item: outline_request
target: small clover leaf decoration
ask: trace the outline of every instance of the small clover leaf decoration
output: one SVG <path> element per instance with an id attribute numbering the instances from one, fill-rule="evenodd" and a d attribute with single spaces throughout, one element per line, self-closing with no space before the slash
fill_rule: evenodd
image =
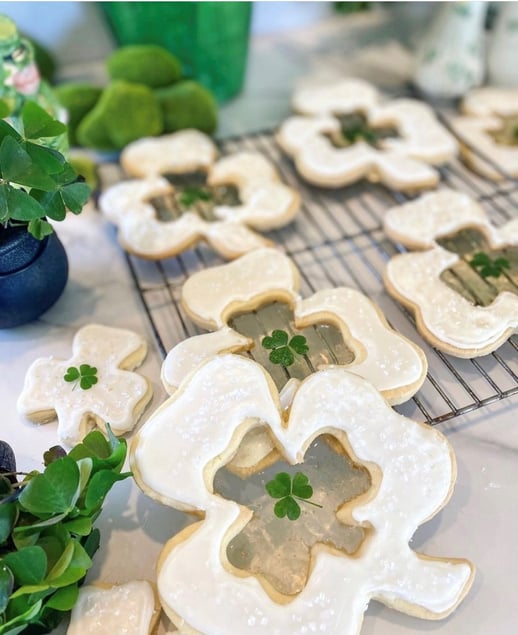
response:
<path id="1" fill-rule="evenodd" d="M 199 201 L 210 201 L 212 197 L 211 193 L 207 190 L 196 187 L 186 187 L 182 193 L 180 199 L 181 204 L 186 207 L 190 207 L 194 204 Z"/>
<path id="2" fill-rule="evenodd" d="M 322 505 L 309 500 L 313 495 L 313 489 L 307 476 L 301 472 L 297 472 L 292 479 L 290 475 L 286 472 L 280 472 L 270 481 L 265 486 L 266 491 L 272 498 L 279 499 L 274 506 L 274 513 L 278 518 L 282 518 L 286 517 L 292 521 L 296 520 L 300 517 L 301 509 L 297 501 L 305 502 L 322 509 Z"/>
<path id="3" fill-rule="evenodd" d="M 483 252 L 477 252 L 470 261 L 470 265 L 484 278 L 492 277 L 497 278 L 504 273 L 505 269 L 510 269 L 510 263 L 506 258 L 500 257 L 493 260 L 489 255 Z"/>
<path id="4" fill-rule="evenodd" d="M 78 384 L 82 390 L 87 390 L 89 389 L 98 382 L 97 372 L 97 368 L 91 366 L 87 364 L 81 364 L 78 368 L 74 366 L 69 367 L 64 377 L 65 382 L 74 383 L 73 389 L 75 389 Z"/>
<path id="5" fill-rule="evenodd" d="M 274 329 L 271 336 L 265 336 L 261 343 L 264 348 L 271 351 L 269 355 L 269 360 L 274 364 L 278 364 L 286 367 L 292 365 L 295 360 L 294 352 L 300 355 L 305 355 L 309 350 L 305 336 L 299 335 L 295 335 L 290 340 L 287 332 L 279 329 Z"/>

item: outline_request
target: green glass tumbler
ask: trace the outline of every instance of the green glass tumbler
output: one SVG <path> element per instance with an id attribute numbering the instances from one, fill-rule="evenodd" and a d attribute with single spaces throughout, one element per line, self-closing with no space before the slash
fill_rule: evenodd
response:
<path id="1" fill-rule="evenodd" d="M 178 57 L 182 64 L 184 75 L 195 79 L 210 89 L 220 102 L 235 96 L 241 89 L 245 78 L 252 4 L 248 2 L 114 2 L 98 3 L 105 15 L 118 45 L 141 44 L 154 44 L 162 46 Z"/>

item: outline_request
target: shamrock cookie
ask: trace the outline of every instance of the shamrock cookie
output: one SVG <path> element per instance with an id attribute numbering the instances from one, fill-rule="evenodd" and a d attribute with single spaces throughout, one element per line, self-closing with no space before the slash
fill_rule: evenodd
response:
<path id="1" fill-rule="evenodd" d="M 158 619 L 160 611 L 153 587 L 149 582 L 140 580 L 112 586 L 104 585 L 85 585 L 80 588 L 77 601 L 72 610 L 70 622 L 66 635 L 113 635 L 117 633 L 123 633 L 127 635 L 150 635 Z"/>
<path id="2" fill-rule="evenodd" d="M 114 434 L 121 435 L 132 430 L 152 396 L 151 385 L 145 377 L 131 371 L 141 364 L 147 354 L 147 345 L 144 339 L 136 333 L 126 330 L 91 324 L 80 329 L 74 336 L 72 357 L 66 360 L 51 357 L 36 359 L 28 369 L 23 389 L 17 403 L 19 413 L 36 423 L 45 423 L 57 418 L 59 440 L 69 447 L 78 443 L 95 425 L 104 431 L 108 422 Z"/>
<path id="3" fill-rule="evenodd" d="M 416 100 L 400 99 L 383 102 L 373 87 L 362 81 L 349 79 L 333 85 L 299 91 L 293 96 L 293 107 L 300 115 L 289 117 L 281 126 L 277 135 L 278 144 L 293 160 L 298 171 L 309 183 L 329 187 L 341 187 L 365 178 L 371 181 L 379 181 L 396 190 L 415 190 L 432 187 L 439 181 L 439 173 L 432 167 L 451 160 L 457 153 L 457 142 L 438 121 L 430 107 Z"/>
<path id="4" fill-rule="evenodd" d="M 257 233 L 286 225 L 293 219 L 299 208 L 299 195 L 281 182 L 275 169 L 266 158 L 258 153 L 246 152 L 235 153 L 217 160 L 217 150 L 210 138 L 198 131 L 186 130 L 155 139 L 142 139 L 126 147 L 121 156 L 121 163 L 129 174 L 140 178 L 122 182 L 107 189 L 100 197 L 99 204 L 101 211 L 118 226 L 120 242 L 126 250 L 144 258 L 157 259 L 173 256 L 205 240 L 220 254 L 226 258 L 234 258 L 251 250 L 270 244 L 268 240 Z M 172 181 L 167 180 L 163 175 L 168 175 Z"/>
<path id="5" fill-rule="evenodd" d="M 467 162 L 475 171 L 496 181 L 502 180 L 507 175 L 518 177 L 518 88 L 483 87 L 470 91 L 464 98 L 461 106 L 464 116 L 455 117 L 451 123 L 455 131 L 466 144 L 461 144 L 461 153 Z"/>
<path id="6" fill-rule="evenodd" d="M 268 374 L 257 363 L 236 355 L 219 355 L 202 364 L 146 422 L 132 442 L 131 463 L 134 475 L 143 492 L 172 507 L 201 514 L 204 519 L 173 536 L 159 558 L 157 583 L 161 604 L 171 620 L 186 633 L 213 635 L 224 633 L 264 635 L 300 635 L 311 632 L 339 635 L 359 633 L 367 606 L 371 598 L 416 617 L 436 619 L 450 614 L 468 591 L 474 576 L 474 567 L 466 560 L 431 557 L 413 552 L 408 544 L 418 526 L 436 514 L 449 499 L 456 476 L 455 458 L 445 437 L 433 427 L 413 421 L 395 412 L 368 381 L 342 368 L 330 368 L 309 376 L 299 385 L 288 413 L 282 410 L 279 395 Z M 227 463 L 248 431 L 264 425 L 288 462 L 304 468 L 306 450 L 313 439 L 326 434 L 357 463 L 361 463 L 370 472 L 371 486 L 364 496 L 332 510 L 339 520 L 372 529 L 355 554 L 349 555 L 323 541 L 314 549 L 304 588 L 294 596 L 286 596 L 253 575 L 238 570 L 229 562 L 227 544 L 250 522 L 254 513 L 247 507 L 213 491 L 215 473 Z M 324 507 L 328 492 L 317 492 Z M 274 541 L 277 529 L 272 525 L 269 529 Z M 303 514 L 296 523 L 305 523 Z"/>
<path id="7" fill-rule="evenodd" d="M 168 354 L 162 368 L 162 381 L 171 394 L 186 376 L 208 357 L 219 353 L 248 351 L 270 374 L 281 391 L 284 406 L 288 408 L 297 385 L 307 375 L 330 366 L 347 365 L 354 372 L 370 380 L 391 404 L 402 403 L 415 394 L 425 379 L 427 364 L 422 350 L 391 328 L 378 307 L 358 290 L 345 287 L 320 290 L 305 300 L 298 295 L 299 275 L 292 261 L 280 251 L 273 249 L 260 249 L 245 255 L 233 262 L 201 271 L 191 276 L 182 287 L 181 305 L 195 323 L 214 332 L 192 337 L 176 345 Z M 271 444 L 263 438 L 255 438 L 250 457 L 239 456 L 239 467 L 254 463 L 272 450 Z"/>
<path id="8" fill-rule="evenodd" d="M 415 201 L 390 209 L 385 216 L 385 231 L 393 239 L 412 249 L 419 249 L 423 251 L 400 254 L 390 259 L 385 272 L 385 283 L 389 293 L 415 313 L 418 330 L 433 346 L 458 357 L 476 357 L 492 352 L 518 329 L 518 220 L 514 220 L 499 228 L 493 227 L 481 206 L 466 195 L 449 190 L 426 194 Z"/>

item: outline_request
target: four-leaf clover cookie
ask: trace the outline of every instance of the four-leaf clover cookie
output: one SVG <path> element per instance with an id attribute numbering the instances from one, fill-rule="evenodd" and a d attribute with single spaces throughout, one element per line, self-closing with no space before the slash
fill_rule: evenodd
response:
<path id="1" fill-rule="evenodd" d="M 453 118 L 451 123 L 454 130 L 465 143 L 461 143 L 461 153 L 466 161 L 475 171 L 496 181 L 502 180 L 505 174 L 518 177 L 518 89 L 488 86 L 471 90 L 464 98 L 461 105 L 463 115 Z"/>
<path id="2" fill-rule="evenodd" d="M 107 422 L 116 436 L 132 430 L 152 396 L 151 385 L 146 378 L 132 371 L 141 364 L 147 354 L 147 344 L 141 336 L 128 330 L 93 324 L 81 328 L 74 337 L 72 357 L 66 360 L 52 357 L 36 359 L 27 370 L 23 389 L 18 399 L 17 405 L 19 413 L 36 423 L 44 423 L 57 418 L 58 424 L 57 434 L 61 442 L 69 447 L 75 445 L 93 428 L 97 426 L 104 432 Z"/>
<path id="3" fill-rule="evenodd" d="M 451 134 L 441 125 L 430 107 L 420 101 L 409 99 L 398 99 L 382 102 L 376 90 L 366 82 L 356 79 L 346 79 L 332 85 L 301 89 L 293 95 L 293 108 L 298 114 L 289 118 L 281 125 L 277 135 L 278 144 L 293 159 L 297 172 L 310 183 L 327 187 L 341 187 L 364 178 L 373 181 L 379 181 L 396 190 L 413 190 L 433 187 L 440 177 L 434 166 L 450 161 L 457 154 L 457 143 Z"/>
<path id="4" fill-rule="evenodd" d="M 271 243 L 258 232 L 281 227 L 292 221 L 299 208 L 299 194 L 281 182 L 275 168 L 263 155 L 253 152 L 238 152 L 218 159 L 216 146 L 208 136 L 196 130 L 185 130 L 157 138 L 142 139 L 127 146 L 121 156 L 121 162 L 128 175 L 139 177 L 110 186 L 101 196 L 99 202 L 100 209 L 118 228 L 120 242 L 126 250 L 144 258 L 159 259 L 176 255 L 202 241 L 206 241 L 222 256 L 229 259 Z"/>
<path id="5" fill-rule="evenodd" d="M 388 325 L 380 309 L 362 293 L 350 287 L 323 289 L 306 298 L 299 296 L 299 274 L 292 261 L 282 252 L 271 248 L 253 251 L 232 262 L 195 273 L 183 285 L 181 298 L 182 306 L 195 323 L 212 331 L 183 340 L 169 352 L 162 367 L 162 380 L 168 392 L 173 393 L 188 374 L 210 356 L 230 352 L 246 354 L 248 350 L 270 373 L 280 388 L 284 406 L 288 408 L 297 386 L 307 374 L 332 366 L 343 365 L 369 380 L 392 405 L 402 403 L 415 394 L 424 381 L 427 368 L 426 359 L 421 349 Z M 271 442 L 259 435 L 250 445 L 251 455 L 235 457 L 234 465 L 243 467 L 268 455 L 272 450 Z M 272 360 L 271 353 L 289 346 L 293 364 L 279 365 L 277 359 Z M 242 321 L 245 326 L 250 318 L 252 331 L 240 327 L 241 320 L 237 316 L 244 316 Z M 269 328 L 279 320 L 279 328 Z M 294 333 L 290 341 L 286 329 Z M 287 307 L 285 315 L 281 307 Z"/>
<path id="6" fill-rule="evenodd" d="M 474 576 L 474 568 L 467 560 L 439 558 L 414 552 L 408 544 L 418 526 L 436 514 L 451 496 L 456 471 L 454 455 L 445 437 L 433 427 L 413 421 L 395 412 L 368 381 L 342 368 L 330 368 L 309 376 L 299 385 L 288 413 L 282 409 L 281 399 L 267 372 L 254 361 L 231 354 L 212 357 L 193 372 L 167 401 L 145 423 L 136 436 L 131 455 L 133 475 L 145 493 L 171 507 L 199 514 L 203 519 L 172 537 L 159 557 L 157 583 L 161 604 L 171 620 L 185 631 L 205 635 L 228 633 L 243 635 L 300 635 L 311 632 L 338 635 L 358 635 L 368 603 L 372 598 L 417 617 L 435 619 L 449 615 L 468 591 Z M 231 566 L 226 546 L 232 538 L 252 519 L 251 509 L 214 491 L 214 474 L 231 459 L 242 439 L 260 425 L 265 429 L 290 464 L 302 464 L 309 444 L 320 435 L 329 435 L 370 471 L 372 484 L 368 493 L 353 505 L 337 509 L 336 516 L 373 529 L 357 553 L 351 555 L 321 543 L 313 554 L 307 581 L 300 592 L 290 597 Z"/>
<path id="7" fill-rule="evenodd" d="M 389 209 L 384 220 L 385 231 L 392 239 L 415 251 L 394 256 L 388 263 L 385 273 L 385 282 L 388 292 L 414 312 L 418 329 L 424 338 L 435 347 L 458 357 L 471 358 L 487 354 L 495 350 L 518 329 L 518 296 L 516 292 L 516 278 L 518 271 L 518 220 L 512 220 L 498 229 L 491 224 L 482 206 L 465 194 L 449 190 L 425 194 L 420 199 Z M 447 247 L 455 240 L 454 235 L 467 230 L 468 234 L 460 238 L 458 253 Z M 481 251 L 472 233 L 484 236 L 488 251 Z"/>

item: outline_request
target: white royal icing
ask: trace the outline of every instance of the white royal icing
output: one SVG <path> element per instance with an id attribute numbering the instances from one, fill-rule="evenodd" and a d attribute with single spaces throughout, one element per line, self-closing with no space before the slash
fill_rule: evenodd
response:
<path id="1" fill-rule="evenodd" d="M 108 422 L 114 434 L 119 435 L 132 430 L 144 408 L 151 398 L 151 389 L 148 381 L 142 376 L 131 371 L 141 363 L 147 353 L 147 344 L 139 335 L 130 331 L 92 324 L 81 328 L 74 337 L 72 357 L 67 360 L 50 357 L 36 359 L 27 371 L 23 389 L 17 401 L 18 412 L 27 418 L 37 421 L 58 418 L 58 437 L 66 445 L 71 446 L 77 443 L 96 425 L 103 430 Z M 86 391 L 64 380 L 68 368 L 74 366 L 78 368 L 82 363 L 97 368 L 98 382 Z M 126 363 L 129 358 L 132 364 Z"/>
<path id="2" fill-rule="evenodd" d="M 211 358 L 147 421 L 137 436 L 131 459 L 137 480 L 146 492 L 175 507 L 204 511 L 204 519 L 186 539 L 177 541 L 162 556 L 157 581 L 163 608 L 177 625 L 205 635 L 224 633 L 279 635 L 300 635 L 322 631 L 331 635 L 357 635 L 368 603 L 371 597 L 421 617 L 440 617 L 452 611 L 465 594 L 473 578 L 473 567 L 466 561 L 451 561 L 417 555 L 407 545 L 418 525 L 434 515 L 447 502 L 455 476 L 455 460 L 446 438 L 433 428 L 413 422 L 392 410 L 372 385 L 339 367 L 322 371 L 303 380 L 292 404 L 288 420 L 283 422 L 278 395 L 261 366 L 238 356 L 228 355 Z M 224 546 L 237 530 L 233 523 L 248 510 L 211 492 L 214 471 L 229 459 L 238 440 L 259 422 L 268 426 L 289 462 L 300 463 L 312 439 L 325 432 L 345 433 L 357 461 L 378 466 L 382 477 L 372 497 L 352 510 L 353 519 L 374 529 L 356 557 L 321 549 L 316 555 L 306 587 L 286 605 L 274 602 L 254 576 L 235 576 L 225 557 Z"/>
<path id="3" fill-rule="evenodd" d="M 489 159 L 490 163 L 467 148 L 466 152 L 470 163 L 478 172 L 495 180 L 502 180 L 503 173 L 518 177 L 518 146 L 514 146 L 497 143 L 491 133 L 500 129 L 502 124 L 500 117 L 518 115 L 518 89 L 514 88 L 496 87 L 487 86 L 469 91 L 462 101 L 461 109 L 466 116 L 461 116 L 453 118 L 451 123 L 456 133 L 478 152 Z"/>
<path id="4" fill-rule="evenodd" d="M 357 97 L 349 80 L 344 80 L 343 85 L 313 89 L 313 102 L 310 98 L 311 89 L 306 89 L 301 93 L 304 99 L 297 93 L 293 96 L 297 111 L 307 113 L 314 116 L 296 116 L 288 118 L 280 127 L 277 139 L 283 150 L 293 158 L 297 169 L 304 178 L 313 183 L 333 187 L 344 186 L 363 178 L 382 182 L 395 189 L 411 189 L 435 185 L 438 180 L 438 173 L 431 165 L 443 163 L 454 157 L 458 150 L 456 141 L 438 121 L 430 107 L 415 100 L 403 99 L 380 103 L 361 95 Z M 371 126 L 390 125 L 396 128 L 400 137 L 383 139 L 380 148 L 375 148 L 360 140 L 347 147 L 335 147 L 326 134 L 339 131 L 340 127 L 339 121 L 333 115 L 346 114 L 361 109 Z"/>
<path id="5" fill-rule="evenodd" d="M 206 240 L 217 252 L 227 258 L 235 258 L 254 249 L 272 244 L 253 229 L 264 231 L 287 225 L 298 212 L 300 202 L 298 194 L 280 181 L 275 169 L 266 158 L 257 153 L 247 152 L 237 153 L 214 162 L 216 157 L 212 141 L 205 134 L 188 129 L 165 137 L 144 139 L 128 145 L 120 159 L 128 172 L 145 177 L 116 184 L 100 195 L 99 206 L 104 215 L 119 228 L 119 240 L 125 249 L 143 257 L 154 259 L 174 256 L 202 240 Z M 235 206 L 216 205 L 213 213 L 218 220 L 211 222 L 205 220 L 192 211 L 186 211 L 177 218 L 169 221 L 160 220 L 149 200 L 157 196 L 171 194 L 175 189 L 161 174 L 186 172 L 203 168 L 207 173 L 207 182 L 213 185 L 236 185 L 241 203 Z M 129 164 L 138 166 L 131 170 Z"/>
<path id="6" fill-rule="evenodd" d="M 106 588 L 92 585 L 85 585 L 80 588 L 78 599 L 72 610 L 70 623 L 66 635 L 149 635 L 151 628 L 151 624 L 155 611 L 155 602 L 154 593 L 150 583 L 143 581 L 134 581 Z"/>
<path id="7" fill-rule="evenodd" d="M 289 259 L 281 252 L 273 248 L 252 251 L 236 261 L 201 271 L 188 278 L 182 289 L 182 303 L 192 318 L 201 323 L 216 328 L 225 327 L 231 303 L 238 303 L 252 308 L 255 300 L 258 307 L 266 299 L 278 297 L 288 300 L 295 298 L 299 285 L 298 273 Z"/>
<path id="8" fill-rule="evenodd" d="M 518 218 L 499 228 L 494 227 L 490 222 L 482 206 L 464 194 L 448 190 L 426 194 L 419 199 L 391 209 L 386 213 L 385 230 L 390 237 L 408 247 L 429 249 L 425 252 L 394 255 L 387 265 L 385 274 L 388 290 L 398 298 L 413 306 L 419 315 L 418 324 L 436 347 L 446 345 L 445 351 L 462 356 L 470 356 L 487 353 L 497 347 L 518 328 L 518 296 L 510 291 L 501 292 L 489 306 L 476 306 L 467 300 L 440 279 L 441 274 L 459 260 L 458 256 L 440 247 L 436 242 L 437 238 L 453 234 L 466 227 L 474 227 L 484 233 L 492 249 L 518 245 Z"/>
<path id="9" fill-rule="evenodd" d="M 298 296 L 298 274 L 291 260 L 282 252 L 272 249 L 259 249 L 233 262 L 198 272 L 187 280 L 182 290 L 182 303 L 188 314 L 197 322 L 207 327 L 218 329 L 209 340 L 199 336 L 184 341 L 170 351 L 162 367 L 162 378 L 170 391 L 202 360 L 218 352 L 239 351 L 249 347 L 249 342 L 227 326 L 228 317 L 239 307 L 250 310 L 279 297 L 293 306 L 296 327 L 301 324 L 332 323 L 339 328 L 345 341 L 356 355 L 350 369 L 366 378 L 384 392 L 392 404 L 400 403 L 413 395 L 423 381 L 426 371 L 426 360 L 418 348 L 388 326 L 373 303 L 360 292 L 346 287 L 318 291 L 306 300 Z M 207 343 L 207 352 L 204 356 L 202 350 Z"/>
<path id="10" fill-rule="evenodd" d="M 180 173 L 200 171 L 207 171 L 216 159 L 218 154 L 215 144 L 209 136 L 197 130 L 191 129 L 185 129 L 171 134 L 154 137 L 142 138 L 127 145 L 121 153 L 120 161 L 126 173 L 132 176 L 141 177 L 171 173 Z"/>

